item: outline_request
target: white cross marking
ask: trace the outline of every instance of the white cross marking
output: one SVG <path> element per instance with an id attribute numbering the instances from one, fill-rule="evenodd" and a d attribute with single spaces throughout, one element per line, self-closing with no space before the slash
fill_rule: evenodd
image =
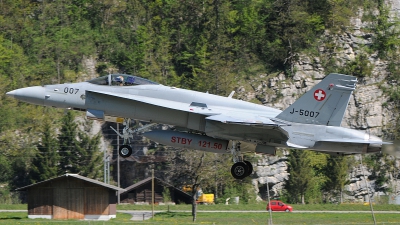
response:
<path id="1" fill-rule="evenodd" d="M 322 90 L 318 90 L 318 92 L 315 92 L 314 95 L 318 101 L 323 100 L 321 99 L 325 98 L 325 95 Z"/>

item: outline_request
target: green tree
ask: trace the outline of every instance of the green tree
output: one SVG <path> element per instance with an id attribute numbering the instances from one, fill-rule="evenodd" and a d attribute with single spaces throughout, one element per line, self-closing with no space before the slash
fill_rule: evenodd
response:
<path id="1" fill-rule="evenodd" d="M 192 150 L 182 149 L 178 149 L 171 156 L 169 167 L 170 169 L 167 174 L 175 184 L 180 184 L 177 186 L 189 185 L 193 188 L 191 193 L 192 197 L 192 213 L 194 223 L 197 217 L 197 205 L 196 201 L 198 196 L 197 195 L 197 191 L 201 186 L 208 173 L 207 172 L 209 168 L 206 164 L 207 162 L 206 157 L 206 153 L 202 152 L 197 152 Z"/>
<path id="2" fill-rule="evenodd" d="M 348 174 L 349 170 L 349 158 L 348 156 L 334 155 L 329 155 L 325 170 L 325 175 L 327 178 L 327 180 L 325 184 L 325 190 L 334 192 L 339 193 L 339 202 L 343 204 L 343 190 L 345 185 L 349 184 Z"/>
<path id="3" fill-rule="evenodd" d="M 356 58 L 352 61 L 350 61 L 342 70 L 344 71 L 339 71 L 345 74 L 356 76 L 362 78 L 371 76 L 373 68 L 373 66 L 368 59 L 367 55 L 363 54 L 359 54 L 361 55 L 357 55 Z"/>
<path id="4" fill-rule="evenodd" d="M 373 43 L 372 48 L 378 52 L 379 57 L 383 58 L 390 57 L 394 52 L 397 56 L 399 54 L 395 52 L 399 49 L 400 43 L 399 37 L 400 33 L 400 20 L 396 19 L 392 20 L 389 16 L 389 12 L 390 10 L 384 1 L 380 0 L 378 2 L 379 15 L 374 18 L 373 23 L 374 25 L 373 30 L 376 35 Z"/>
<path id="5" fill-rule="evenodd" d="M 57 152 L 58 148 L 58 142 L 56 138 L 54 138 L 55 134 L 51 125 L 51 121 L 47 119 L 44 123 L 43 130 L 41 136 L 41 141 L 37 145 L 38 152 L 32 162 L 31 170 L 29 175 L 31 183 L 41 182 L 48 179 L 53 178 L 60 174 L 58 172 L 59 158 L 59 153 Z"/>
<path id="6" fill-rule="evenodd" d="M 368 165 L 367 166 L 371 168 L 372 174 L 369 176 L 373 179 L 375 179 L 375 183 L 377 187 L 377 188 L 381 188 L 382 190 L 387 191 L 388 187 L 382 187 L 383 185 L 389 181 L 389 177 L 386 175 L 390 172 L 391 166 L 391 156 L 388 155 L 384 153 L 377 153 L 375 154 L 371 154 L 363 156 L 365 160 L 364 159 L 364 163 Z"/>
<path id="7" fill-rule="evenodd" d="M 62 125 L 60 132 L 58 136 L 59 146 L 60 163 L 59 172 L 60 174 L 69 173 L 79 173 L 79 168 L 76 163 L 79 162 L 84 152 L 83 153 L 79 147 L 78 149 L 77 132 L 77 125 L 74 121 L 75 117 L 73 112 L 69 110 L 61 119 Z"/>
<path id="8" fill-rule="evenodd" d="M 12 169 L 10 160 L 5 155 L 1 154 L 0 155 L 0 183 L 4 183 L 9 181 L 9 180 L 12 176 Z"/>
<path id="9" fill-rule="evenodd" d="M 72 111 L 67 111 L 67 112 L 62 119 L 62 127 L 58 139 L 59 143 L 60 165 L 61 174 L 66 173 L 78 173 L 81 175 L 90 177 L 94 179 L 102 176 L 101 163 L 102 157 L 99 149 L 100 139 L 100 135 L 98 134 L 93 137 L 91 137 L 87 134 L 88 130 L 83 131 L 79 131 L 77 122 L 75 122 L 75 117 Z M 91 124 L 83 124 L 83 126 L 90 127 Z"/>
<path id="10" fill-rule="evenodd" d="M 79 169 L 79 173 L 80 175 L 92 178 L 92 179 L 101 178 L 103 173 L 102 166 L 102 156 L 99 148 L 101 135 L 98 134 L 91 138 L 86 132 L 78 132 L 78 142 L 77 146 L 78 152 L 82 153 L 81 157 L 78 162 L 76 162 L 77 166 Z"/>
<path id="11" fill-rule="evenodd" d="M 285 185 L 285 187 L 290 198 L 294 203 L 298 203 L 305 204 L 305 196 L 308 190 L 313 187 L 315 183 L 314 180 L 314 173 L 310 156 L 310 152 L 306 150 L 290 150 L 290 153 L 288 157 L 288 167 L 289 177 Z"/>

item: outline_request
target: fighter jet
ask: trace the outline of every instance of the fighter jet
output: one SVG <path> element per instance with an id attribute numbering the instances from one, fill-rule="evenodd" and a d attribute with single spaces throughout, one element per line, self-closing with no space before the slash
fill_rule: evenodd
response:
<path id="1" fill-rule="evenodd" d="M 342 127 L 340 125 L 343 118 L 350 98 L 356 87 L 357 77 L 340 74 L 330 74 L 283 111 L 269 107 L 239 100 L 232 98 L 233 93 L 227 97 L 167 86 L 136 76 L 124 74 L 111 74 L 84 82 L 28 87 L 10 91 L 7 95 L 28 103 L 47 106 L 85 111 L 88 118 L 100 120 L 116 121 L 124 117 L 126 122 L 130 118 L 157 124 L 166 124 L 174 126 L 177 130 L 154 130 L 143 133 L 144 136 L 156 142 L 170 146 L 219 153 L 232 153 L 234 163 L 231 169 L 232 176 L 237 179 L 242 179 L 250 175 L 253 170 L 252 164 L 244 159 L 242 153 L 246 151 L 275 155 L 277 148 L 306 149 L 333 154 L 363 154 L 380 152 L 383 144 L 390 144 L 377 137 L 364 132 Z M 119 150 L 119 154 L 123 157 L 129 157 L 132 153 L 130 143 L 126 142 Z M 128 140 L 136 130 L 129 128 L 128 123 L 124 123 L 126 126 L 121 136 Z"/>

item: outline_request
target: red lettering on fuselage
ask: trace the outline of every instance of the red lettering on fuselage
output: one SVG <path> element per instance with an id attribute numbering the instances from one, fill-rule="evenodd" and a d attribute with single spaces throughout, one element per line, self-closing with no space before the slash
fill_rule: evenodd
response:
<path id="1" fill-rule="evenodd" d="M 171 139 L 171 143 L 174 143 L 186 145 L 186 144 L 190 145 L 192 141 L 192 139 L 181 137 L 172 136 Z"/>

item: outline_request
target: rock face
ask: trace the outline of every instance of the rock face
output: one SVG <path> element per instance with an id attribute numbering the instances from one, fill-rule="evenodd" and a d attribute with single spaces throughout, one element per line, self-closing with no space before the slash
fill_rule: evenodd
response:
<path id="1" fill-rule="evenodd" d="M 275 196 L 279 196 L 284 184 L 288 177 L 286 158 L 288 157 L 284 156 L 279 157 L 277 156 L 271 156 L 269 157 L 264 157 L 258 160 L 257 165 L 255 169 L 258 178 L 253 180 L 253 184 L 255 188 L 257 193 L 263 192 L 259 187 L 266 187 L 267 184 L 274 186 L 270 189 L 271 195 Z"/>
<path id="2" fill-rule="evenodd" d="M 372 34 L 363 32 L 369 24 L 362 21 L 363 10 L 359 10 L 358 15 L 351 20 L 351 26 L 345 34 L 334 36 L 327 32 L 324 37 L 333 41 L 336 47 L 333 53 L 327 51 L 324 43 L 320 44 L 318 56 L 299 55 L 299 59 L 295 67 L 295 75 L 291 78 L 287 78 L 283 74 L 273 75 L 261 75 L 249 82 L 253 90 L 245 90 L 244 86 L 238 89 L 239 98 L 250 101 L 256 98 L 265 105 L 281 109 L 285 109 L 299 97 L 327 75 L 321 63 L 324 57 L 334 57 L 339 68 L 356 59 L 359 54 L 367 54 L 368 60 L 372 68 L 372 75 L 359 79 L 356 90 L 353 94 L 341 126 L 365 131 L 371 134 L 386 137 L 398 116 L 394 112 L 392 104 L 387 103 L 389 98 L 383 91 L 381 87 L 390 85 L 385 80 L 388 74 L 387 68 L 388 62 L 379 59 L 376 53 L 368 54 L 361 48 L 372 44 Z M 257 178 L 253 179 L 253 185 L 261 197 L 265 199 L 264 186 L 269 183 L 271 196 L 278 196 L 288 175 L 286 161 L 286 157 L 264 157 L 255 165 Z M 351 183 L 345 187 L 345 199 L 349 201 L 364 201 L 368 199 L 367 185 L 371 194 L 378 195 L 384 194 L 373 180 L 367 178 L 372 175 L 368 168 L 364 167 L 367 184 L 362 173 L 360 167 L 355 166 L 349 175 Z M 389 0 L 385 1 L 391 7 L 390 16 L 396 19 L 396 15 L 400 15 L 400 1 Z M 390 185 L 400 186 L 397 181 Z M 359 156 L 354 158 L 359 161 Z"/>
<path id="3" fill-rule="evenodd" d="M 85 73 L 80 74 L 79 78 L 81 79 L 78 81 L 85 81 L 87 80 L 96 78 L 98 76 L 96 71 L 96 67 L 97 61 L 94 56 L 89 56 L 91 57 L 84 57 L 82 60 L 82 64 L 85 69 Z"/>

